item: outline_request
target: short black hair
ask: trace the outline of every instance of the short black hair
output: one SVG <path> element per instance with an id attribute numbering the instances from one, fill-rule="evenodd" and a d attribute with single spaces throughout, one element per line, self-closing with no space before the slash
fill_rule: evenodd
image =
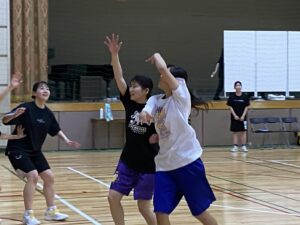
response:
<path id="1" fill-rule="evenodd" d="M 38 88 L 42 85 L 47 85 L 45 86 L 49 87 L 48 83 L 45 81 L 41 81 L 34 83 L 32 90 L 32 92 L 36 92 Z M 35 99 L 35 96 L 32 95 L 32 98 Z"/>
<path id="2" fill-rule="evenodd" d="M 142 75 L 136 75 L 130 80 L 130 84 L 132 82 L 136 82 L 144 89 L 148 88 L 149 90 L 148 95 L 147 93 L 147 98 L 149 98 L 151 94 L 151 92 L 153 88 L 153 83 L 152 79 L 146 76 Z"/>
<path id="3" fill-rule="evenodd" d="M 242 82 L 240 81 L 235 81 L 234 83 L 234 87 L 239 84 L 241 86 L 242 86 Z"/>

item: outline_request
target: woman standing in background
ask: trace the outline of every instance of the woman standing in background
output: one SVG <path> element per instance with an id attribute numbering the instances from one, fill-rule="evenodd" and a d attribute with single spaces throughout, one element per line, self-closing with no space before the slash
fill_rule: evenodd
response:
<path id="1" fill-rule="evenodd" d="M 231 152 L 235 152 L 239 150 L 239 146 L 240 146 L 242 151 L 247 152 L 248 152 L 248 150 L 246 146 L 247 136 L 247 115 L 248 109 L 250 104 L 248 96 L 247 96 L 243 93 L 242 92 L 242 83 L 239 81 L 235 81 L 234 86 L 235 92 L 231 94 L 227 102 L 227 104 L 230 108 L 231 116 L 231 122 L 230 129 L 233 133 L 233 146 L 231 150 Z"/>

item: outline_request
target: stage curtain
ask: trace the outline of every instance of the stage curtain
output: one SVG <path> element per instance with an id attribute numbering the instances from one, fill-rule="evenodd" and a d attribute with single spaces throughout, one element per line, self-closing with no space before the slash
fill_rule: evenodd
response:
<path id="1" fill-rule="evenodd" d="M 48 77 L 48 35 L 48 0 L 11 0 L 11 68 L 12 72 L 19 71 L 23 74 L 23 82 L 18 89 L 12 93 L 12 101 L 14 102 L 27 101 L 31 99 L 32 87 L 33 83 L 37 81 L 43 80 L 47 81 Z"/>

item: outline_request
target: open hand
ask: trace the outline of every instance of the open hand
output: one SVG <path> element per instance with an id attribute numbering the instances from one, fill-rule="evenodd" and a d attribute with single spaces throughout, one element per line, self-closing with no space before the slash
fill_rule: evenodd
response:
<path id="1" fill-rule="evenodd" d="M 20 84 L 21 82 L 22 84 L 22 74 L 19 72 L 14 73 L 12 76 L 11 83 L 10 85 L 12 89 L 13 87 L 13 89 L 19 86 Z"/>
<path id="2" fill-rule="evenodd" d="M 18 139 L 20 139 L 26 137 L 26 134 L 24 134 L 24 128 L 20 125 L 18 125 L 17 128 L 17 135 Z"/>
<path id="3" fill-rule="evenodd" d="M 104 43 L 108 48 L 111 54 L 118 54 L 118 53 L 120 50 L 123 43 L 124 42 L 119 41 L 119 35 L 115 35 L 114 33 L 110 36 L 112 37 L 106 36 L 106 41 L 104 41 Z"/>
<path id="4" fill-rule="evenodd" d="M 65 143 L 68 145 L 74 148 L 78 148 L 82 145 L 80 143 L 76 141 L 69 140 Z"/>

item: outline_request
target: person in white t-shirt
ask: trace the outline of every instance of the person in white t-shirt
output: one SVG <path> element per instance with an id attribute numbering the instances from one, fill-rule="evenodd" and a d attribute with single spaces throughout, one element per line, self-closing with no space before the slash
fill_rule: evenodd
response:
<path id="1" fill-rule="evenodd" d="M 187 76 L 187 72 L 182 68 L 173 66 L 168 68 L 164 60 L 159 53 L 156 53 L 146 61 L 154 64 L 160 73 L 160 78 L 158 87 L 164 91 L 164 94 L 156 95 L 150 97 L 140 115 L 140 118 L 143 123 L 149 123 L 154 120 L 156 130 L 159 136 L 160 151 L 155 158 L 156 167 L 155 180 L 154 203 L 154 210 L 156 214 L 158 225 L 170 225 L 169 216 L 176 207 L 184 195 L 193 216 L 205 225 L 217 225 L 216 220 L 207 211 L 211 203 L 215 201 L 215 197 L 206 177 L 204 165 L 200 158 L 202 153 L 202 149 L 196 137 L 194 129 L 189 125 L 188 121 L 191 111 L 191 107 L 196 103 L 197 105 L 206 103 L 201 100 L 197 102 L 197 98 L 190 94 L 186 84 Z"/>

